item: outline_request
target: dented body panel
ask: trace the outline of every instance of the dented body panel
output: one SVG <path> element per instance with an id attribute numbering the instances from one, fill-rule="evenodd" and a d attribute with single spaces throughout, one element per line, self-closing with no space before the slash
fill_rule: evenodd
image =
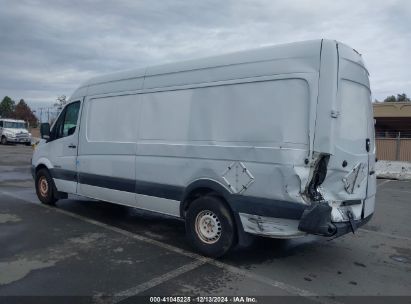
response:
<path id="1" fill-rule="evenodd" d="M 336 235 L 344 226 L 372 215 L 374 209 L 375 175 L 369 175 L 374 165 L 375 154 L 368 76 L 360 55 L 350 48 L 335 41 L 327 40 L 315 40 L 260 49 L 114 74 L 92 79 L 80 87 L 70 99 L 82 103 L 77 129 L 73 135 L 79 139 L 73 183 L 77 194 L 184 218 L 187 206 L 195 193 L 216 193 L 225 199 L 233 213 L 240 236 L 245 233 L 282 238 L 302 236 L 307 234 Z M 50 159 L 46 142 L 37 146 L 33 156 L 33 166 L 41 165 L 38 159 Z M 57 185 L 69 174 L 53 174 Z M 365 124 L 355 123 L 359 112 Z M 110 121 L 109 128 L 104 125 L 104 121 Z"/>

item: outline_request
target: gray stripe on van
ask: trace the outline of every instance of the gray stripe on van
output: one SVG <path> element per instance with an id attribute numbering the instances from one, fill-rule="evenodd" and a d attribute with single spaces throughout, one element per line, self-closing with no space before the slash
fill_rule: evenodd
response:
<path id="1" fill-rule="evenodd" d="M 51 174 L 53 178 L 61 179 L 104 188 L 162 198 L 178 201 L 183 201 L 185 188 L 177 186 L 158 183 L 120 178 L 93 174 L 85 173 L 77 173 L 74 171 L 59 169 L 52 169 Z M 256 197 L 224 193 L 219 193 L 223 195 L 233 211 L 271 217 L 291 219 L 300 219 L 307 205 L 293 202 L 276 200 L 265 198 Z"/>
<path id="2" fill-rule="evenodd" d="M 85 173 L 78 173 L 74 171 L 55 168 L 49 170 L 53 178 L 76 182 L 93 186 L 122 191 L 140 194 L 174 200 L 181 201 L 183 197 L 184 189 L 185 188 L 176 186 L 158 183 L 142 181 L 101 175 Z"/>

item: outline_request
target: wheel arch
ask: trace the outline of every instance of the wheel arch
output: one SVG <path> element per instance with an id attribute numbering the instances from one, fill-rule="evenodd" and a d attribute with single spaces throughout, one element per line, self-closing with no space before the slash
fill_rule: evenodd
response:
<path id="1" fill-rule="evenodd" d="M 53 167 L 50 161 L 46 158 L 39 158 L 35 164 L 33 164 L 36 173 L 40 168 L 44 168 L 47 169 L 50 173 L 50 171 Z"/>
<path id="2" fill-rule="evenodd" d="M 237 233 L 236 234 L 236 243 L 242 246 L 247 246 L 251 243 L 252 239 L 244 230 L 238 212 L 235 211 L 232 205 L 233 203 L 232 199 L 233 194 L 223 185 L 215 180 L 205 179 L 200 179 L 193 182 L 187 186 L 184 192 L 182 200 L 180 206 L 180 217 L 185 220 L 185 214 L 189 207 L 191 202 L 201 195 L 213 195 L 218 197 L 222 199 L 222 201 L 230 213 L 234 221 Z"/>
<path id="3" fill-rule="evenodd" d="M 42 163 L 38 165 L 35 167 L 35 173 L 36 175 L 38 171 L 42 169 L 46 169 L 46 170 L 50 171 L 49 168 L 44 164 Z"/>
<path id="4" fill-rule="evenodd" d="M 223 185 L 216 181 L 208 179 L 198 179 L 188 185 L 185 189 L 182 198 L 180 206 L 180 214 L 181 218 L 185 219 L 185 214 L 188 208 L 192 201 L 199 197 L 203 195 L 212 195 L 217 196 L 223 199 L 227 206 L 230 211 L 232 212 L 231 208 L 228 202 L 228 198 L 230 193 Z"/>

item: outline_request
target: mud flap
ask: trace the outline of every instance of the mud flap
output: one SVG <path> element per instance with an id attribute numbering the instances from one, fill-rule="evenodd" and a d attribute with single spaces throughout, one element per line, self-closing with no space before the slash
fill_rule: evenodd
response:
<path id="1" fill-rule="evenodd" d="M 305 210 L 300 220 L 298 228 L 300 230 L 312 234 L 324 236 L 332 236 L 337 233 L 337 228 L 331 221 L 331 211 L 332 209 L 327 202 L 323 202 L 316 204 L 314 204 L 309 208 Z"/>

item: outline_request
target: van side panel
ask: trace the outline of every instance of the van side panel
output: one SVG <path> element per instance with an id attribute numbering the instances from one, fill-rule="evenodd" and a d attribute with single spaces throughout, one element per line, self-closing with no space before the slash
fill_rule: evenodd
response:
<path id="1" fill-rule="evenodd" d="M 78 194 L 98 199 L 131 205 L 135 205 L 135 161 L 137 128 L 139 115 L 138 94 L 127 95 L 86 98 L 84 108 L 80 130 L 81 134 L 79 145 L 78 168 Z"/>
<path id="2" fill-rule="evenodd" d="M 221 84 L 195 88 L 142 94 L 141 105 L 141 117 L 137 147 L 136 170 L 136 179 L 159 185 L 167 186 L 171 185 L 184 189 L 196 180 L 205 179 L 216 182 L 235 195 L 234 187 L 230 189 L 227 181 L 231 178 L 223 175 L 233 162 L 241 162 L 253 176 L 254 182 L 240 195 L 262 197 L 299 203 L 304 203 L 300 193 L 301 179 L 297 173 L 298 169 L 304 170 L 304 162 L 309 150 L 309 127 L 311 100 L 309 81 L 301 76 L 286 75 L 274 80 L 260 81 L 256 80 L 244 83 Z"/>
<path id="3" fill-rule="evenodd" d="M 165 143 L 182 142 L 235 142 L 239 145 L 255 146 L 296 147 L 307 150 L 309 140 L 308 135 L 308 126 L 310 101 L 308 85 L 304 79 L 287 79 L 267 81 L 259 81 L 237 84 L 213 86 L 208 87 L 143 94 L 142 101 L 142 107 L 141 128 L 139 136 L 139 140 L 159 140 Z"/>
<path id="4" fill-rule="evenodd" d="M 223 172 L 234 162 L 244 165 L 252 176 L 253 181 L 248 189 L 240 194 L 283 201 L 306 204 L 301 194 L 309 176 L 309 168 L 305 163 L 313 144 L 313 130 L 317 89 L 320 41 L 312 41 L 299 48 L 280 47 L 263 49 L 183 63 L 148 68 L 145 74 L 143 91 L 139 91 L 142 85 L 140 72 L 135 79 L 127 72 L 121 81 L 122 75 L 102 77 L 101 82 L 88 86 L 79 155 L 79 194 L 178 216 L 180 211 L 180 202 L 185 189 L 199 179 L 206 179 L 220 184 L 228 189 L 233 178 Z M 137 126 L 127 120 L 129 113 L 134 113 Z M 135 200 L 131 199 L 132 180 L 135 180 Z M 124 96 L 135 96 L 136 109 L 128 104 L 133 98 Z M 121 129 L 121 126 L 132 126 L 131 130 Z M 238 191 L 231 188 L 229 192 L 235 195 Z M 134 174 L 129 170 L 135 166 Z"/>

